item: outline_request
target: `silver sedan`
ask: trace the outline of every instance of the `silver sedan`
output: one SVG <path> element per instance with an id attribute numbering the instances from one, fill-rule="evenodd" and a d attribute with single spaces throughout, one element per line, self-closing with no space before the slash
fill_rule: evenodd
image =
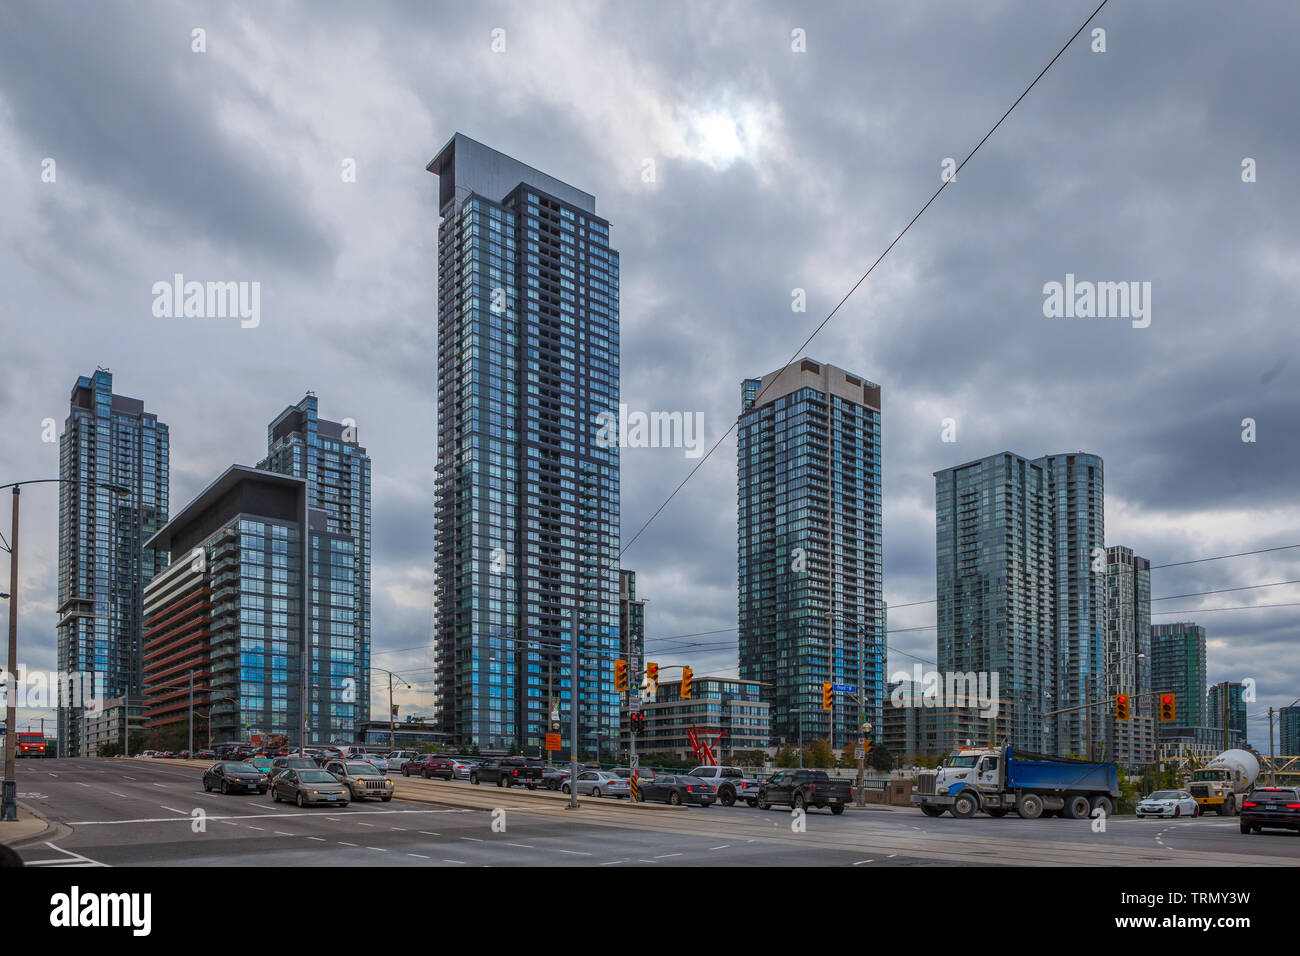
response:
<path id="1" fill-rule="evenodd" d="M 625 797 L 630 797 L 630 786 L 628 780 L 608 771 L 584 771 L 579 773 L 576 784 L 578 795 Z M 561 787 L 564 793 L 570 793 L 570 785 L 566 780 Z"/>

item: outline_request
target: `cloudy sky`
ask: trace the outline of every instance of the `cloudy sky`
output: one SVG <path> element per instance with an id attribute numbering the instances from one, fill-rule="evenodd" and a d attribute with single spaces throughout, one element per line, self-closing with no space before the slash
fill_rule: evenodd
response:
<path id="1" fill-rule="evenodd" d="M 325 418 L 354 418 L 374 463 L 374 641 L 377 661 L 418 686 L 400 697 L 404 713 L 429 709 L 435 408 L 437 180 L 423 167 L 457 130 L 594 194 L 622 258 L 622 398 L 632 409 L 702 411 L 710 443 L 736 419 L 740 379 L 779 369 L 940 184 L 944 159 L 964 157 L 1097 5 L 1094 0 L 799 4 L 731 3 L 372 4 L 0 3 L 0 313 L 2 328 L 0 482 L 58 474 L 58 445 L 41 441 L 44 419 L 63 423 L 76 376 L 109 367 L 118 392 L 143 399 L 171 427 L 173 511 L 232 462 L 256 463 L 272 416 L 314 389 Z M 1105 30 L 1104 53 L 1086 30 L 805 351 L 879 382 L 883 390 L 885 598 L 896 605 L 934 597 L 934 470 L 1006 449 L 1030 456 L 1084 449 L 1106 460 L 1106 542 L 1127 545 L 1159 564 L 1298 543 L 1300 202 L 1293 183 L 1300 138 L 1293 97 L 1300 8 L 1291 1 L 1112 0 L 1092 24 Z M 708 673 L 736 673 L 735 631 L 671 643 L 652 639 L 736 627 L 735 445 L 729 439 L 622 558 L 639 573 L 652 649 Z M 1155 602 L 1156 623 L 1192 618 L 1209 629 L 1209 680 L 1255 678 L 1258 712 L 1300 696 L 1297 607 L 1208 610 L 1300 602 L 1300 584 Z M 35 668 L 54 666 L 57 568 L 55 492 L 37 488 L 24 495 L 21 660 Z M 152 287 L 179 272 L 191 279 L 260 282 L 261 323 L 154 317 Z M 1045 317 L 1043 285 L 1066 278 L 1151 283 L 1149 328 L 1121 319 Z M 1300 579 L 1299 549 L 1153 571 L 1154 597 Z M 694 464 L 678 448 L 623 452 L 623 537 L 629 539 Z M 933 656 L 932 604 L 891 613 L 891 671 Z M 1252 742 L 1266 747 L 1267 723 L 1254 721 Z M 807 312 L 792 311 L 793 289 L 806 290 Z M 1242 442 L 1244 418 L 1255 420 L 1256 442 Z"/>

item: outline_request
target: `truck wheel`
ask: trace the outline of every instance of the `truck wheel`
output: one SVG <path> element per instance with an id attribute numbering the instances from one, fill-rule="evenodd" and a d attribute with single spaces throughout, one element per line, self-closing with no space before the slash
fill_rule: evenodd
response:
<path id="1" fill-rule="evenodd" d="M 805 809 L 805 802 L 802 793 L 797 792 L 792 796 L 791 805 L 792 809 L 797 811 Z"/>
<path id="2" fill-rule="evenodd" d="M 1230 795 L 1225 802 L 1227 809 L 1227 815 L 1237 815 L 1239 811 L 1236 805 L 1235 795 Z"/>
<path id="3" fill-rule="evenodd" d="M 964 819 L 972 817 L 978 811 L 978 801 L 972 794 L 962 793 L 956 797 L 952 806 L 952 810 L 953 816 L 960 819 Z"/>
<path id="4" fill-rule="evenodd" d="M 1019 815 L 1024 819 L 1037 819 L 1043 814 L 1043 805 L 1042 798 L 1035 794 L 1026 794 L 1021 799 L 1018 806 Z"/>
<path id="5" fill-rule="evenodd" d="M 470 783 L 473 785 L 478 785 L 479 779 L 477 773 L 472 773 L 470 776 Z"/>
<path id="6" fill-rule="evenodd" d="M 1075 794 L 1066 796 L 1065 805 L 1063 809 L 1065 816 L 1070 819 L 1086 819 L 1090 811 L 1090 802 L 1086 796 L 1079 794 Z"/>
<path id="7" fill-rule="evenodd" d="M 1249 834 L 1252 832 L 1252 828 L 1244 822 L 1239 822 L 1239 829 L 1241 834 Z"/>
<path id="8" fill-rule="evenodd" d="M 833 815 L 839 815 L 843 814 L 844 810 L 844 805 L 840 804 L 835 804 L 830 808 Z"/>
<path id="9" fill-rule="evenodd" d="M 942 816 L 945 811 L 944 808 L 926 805 L 922 805 L 921 810 L 926 817 L 936 818 Z"/>
<path id="10" fill-rule="evenodd" d="M 719 793 L 719 801 L 723 806 L 730 807 L 734 805 L 736 801 L 736 796 L 733 788 L 726 787 Z"/>
<path id="11" fill-rule="evenodd" d="M 771 804 L 767 799 L 765 794 L 760 792 L 760 793 L 755 802 L 757 808 L 761 810 L 767 810 L 772 808 Z"/>
<path id="12" fill-rule="evenodd" d="M 1091 801 L 1091 806 L 1093 813 L 1100 809 L 1105 818 L 1112 817 L 1114 810 L 1114 804 L 1110 797 L 1106 796 L 1097 796 Z"/>

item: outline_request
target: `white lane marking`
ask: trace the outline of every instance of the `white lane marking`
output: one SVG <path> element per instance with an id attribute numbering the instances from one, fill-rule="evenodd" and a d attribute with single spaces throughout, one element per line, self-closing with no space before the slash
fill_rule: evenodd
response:
<path id="1" fill-rule="evenodd" d="M 677 852 L 673 853 L 663 854 L 656 857 L 656 859 L 661 859 L 674 857 L 683 855 L 681 852 Z"/>
<path id="2" fill-rule="evenodd" d="M 124 775 L 124 778 L 128 780 L 135 781 L 138 779 L 136 778 L 128 775 Z"/>
<path id="3" fill-rule="evenodd" d="M 459 838 L 462 840 L 474 842 L 486 842 L 479 838 L 475 838 L 463 836 Z"/>
<path id="4" fill-rule="evenodd" d="M 464 864 L 464 861 L 449 859 L 444 859 L 443 862 L 460 864 Z"/>
<path id="5" fill-rule="evenodd" d="M 342 841 L 338 841 L 340 845 L 357 848 L 358 844 L 350 843 Z"/>
<path id="6" fill-rule="evenodd" d="M 290 833 L 282 831 L 273 831 L 274 835 L 289 836 L 294 836 L 295 834 Z"/>
<path id="7" fill-rule="evenodd" d="M 126 799 L 128 797 L 124 794 L 118 793 L 119 792 L 109 791 L 110 794 Z"/>
<path id="8" fill-rule="evenodd" d="M 77 785 L 89 788 L 91 786 L 87 783 L 81 782 L 78 782 Z"/>
<path id="9" fill-rule="evenodd" d="M 189 813 L 186 811 L 164 805 L 159 805 L 162 809 L 177 813 L 181 813 L 186 815 L 188 818 Z"/>
<path id="10" fill-rule="evenodd" d="M 874 862 L 872 859 L 858 861 L 853 864 L 854 866 L 861 865 Z"/>
<path id="11" fill-rule="evenodd" d="M 592 856 L 593 854 L 589 852 L 568 850 L 569 849 L 556 848 L 556 852 L 577 855 Z"/>
<path id="12" fill-rule="evenodd" d="M 374 847 L 366 847 L 367 849 L 378 852 L 388 852 L 386 849 Z"/>
<path id="13" fill-rule="evenodd" d="M 514 843 L 506 843 L 505 845 L 515 847 L 532 849 L 536 847 L 530 845 Z"/>
<path id="14" fill-rule="evenodd" d="M 729 848 L 731 844 L 727 844 L 718 846 L 715 847 L 711 847 L 710 850 L 719 850 Z"/>
<path id="15" fill-rule="evenodd" d="M 610 861 L 599 865 L 603 866 L 616 865 L 626 862 L 626 860 L 622 860 Z"/>
<path id="16" fill-rule="evenodd" d="M 425 835 L 440 836 L 440 834 L 436 832 L 428 831 L 424 831 L 416 831 Z"/>
<path id="17" fill-rule="evenodd" d="M 91 859 L 83 855 L 56 846 L 51 842 L 45 842 L 44 845 L 53 851 L 64 854 L 64 858 L 56 858 L 44 860 L 26 861 L 24 865 L 29 866 L 90 867 L 105 867 L 109 865 Z"/>
<path id="18" fill-rule="evenodd" d="M 430 859 L 430 857 L 425 855 L 414 853 L 408 853 L 407 856 L 424 859 Z"/>
<path id="19" fill-rule="evenodd" d="M 247 825 L 249 829 L 259 831 L 263 831 L 264 833 L 265 828 L 255 826 L 251 825 Z"/>
<path id="20" fill-rule="evenodd" d="M 231 819 L 237 820 L 262 819 L 271 817 L 286 818 L 301 816 L 313 816 L 337 821 L 338 817 L 322 817 L 318 811 L 306 810 L 297 812 L 282 810 L 274 813 L 258 814 L 234 814 L 228 817 L 219 816 L 209 813 L 206 819 L 224 822 Z M 74 821 L 67 825 L 73 826 L 112 825 L 169 822 L 177 822 L 182 818 L 137 818 L 139 819 Z M 432 809 L 428 810 L 397 810 L 375 811 L 353 810 L 349 811 L 349 816 L 372 814 L 416 814 L 473 812 L 471 811 Z"/>
<path id="21" fill-rule="evenodd" d="M 310 840 L 322 842 L 328 842 L 323 838 L 312 836 L 308 836 L 309 841 Z"/>
<path id="22" fill-rule="evenodd" d="M 359 826 L 374 827 L 374 824 L 366 823 L 358 821 L 357 824 Z"/>

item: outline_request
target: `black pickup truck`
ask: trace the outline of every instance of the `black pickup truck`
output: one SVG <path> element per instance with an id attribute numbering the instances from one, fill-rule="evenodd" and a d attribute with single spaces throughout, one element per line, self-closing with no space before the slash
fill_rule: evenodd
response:
<path id="1" fill-rule="evenodd" d="M 536 789 L 543 779 L 543 768 L 540 761 L 518 758 L 501 758 L 488 760 L 470 770 L 470 782 L 475 785 L 482 783 L 494 783 L 500 787 L 523 785 L 530 789 Z"/>
<path id="2" fill-rule="evenodd" d="M 834 815 L 842 814 L 846 805 L 852 801 L 852 791 L 850 782 L 831 779 L 824 771 L 806 770 L 785 770 L 779 772 L 760 785 L 757 797 L 757 808 L 768 809 L 778 806 L 788 806 L 794 809 L 804 809 L 808 807 L 829 808 Z"/>

